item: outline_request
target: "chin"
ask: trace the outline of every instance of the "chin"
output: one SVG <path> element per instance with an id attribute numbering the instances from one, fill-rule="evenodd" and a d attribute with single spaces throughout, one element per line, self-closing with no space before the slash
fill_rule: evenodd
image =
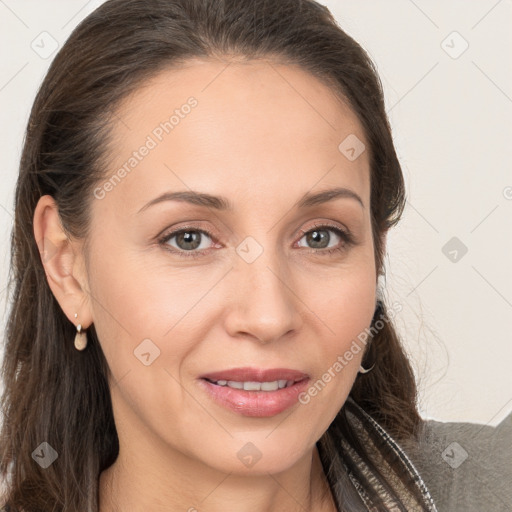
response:
<path id="1" fill-rule="evenodd" d="M 297 440 L 297 436 L 290 434 L 272 437 L 275 433 L 270 435 L 266 440 L 267 432 L 256 435 L 246 435 L 243 439 L 234 440 L 218 452 L 212 453 L 208 460 L 204 460 L 204 452 L 202 458 L 206 464 L 222 472 L 236 474 L 242 476 L 252 475 L 257 476 L 263 476 L 269 473 L 274 474 L 283 472 L 294 466 L 300 459 L 309 455 L 311 448 L 307 443 L 305 437 L 303 443 Z M 283 439 L 293 440 L 293 443 L 286 444 Z"/>

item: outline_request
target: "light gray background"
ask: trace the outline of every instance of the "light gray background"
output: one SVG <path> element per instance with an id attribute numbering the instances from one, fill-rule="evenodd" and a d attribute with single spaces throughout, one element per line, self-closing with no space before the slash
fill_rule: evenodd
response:
<path id="1" fill-rule="evenodd" d="M 422 416 L 447 421 L 471 421 L 496 425 L 512 408 L 512 171 L 512 139 L 511 0 L 448 1 L 438 0 L 372 0 L 356 1 L 324 0 L 343 28 L 367 50 L 377 66 L 384 88 L 396 145 L 406 179 L 408 202 L 402 221 L 388 236 L 387 291 L 388 302 L 399 301 L 404 308 L 395 321 L 411 356 L 420 385 Z M 47 31 L 61 46 L 75 26 L 103 1 L 69 0 L 0 0 L 0 37 L 1 59 L 0 91 L 2 175 L 0 194 L 0 288 L 2 340 L 7 305 L 5 289 L 9 258 L 9 236 L 12 225 L 13 195 L 25 127 L 35 94 L 55 53 L 45 60 L 30 45 L 41 45 Z M 454 236 L 469 249 L 466 254 L 449 252 L 442 248 Z"/>

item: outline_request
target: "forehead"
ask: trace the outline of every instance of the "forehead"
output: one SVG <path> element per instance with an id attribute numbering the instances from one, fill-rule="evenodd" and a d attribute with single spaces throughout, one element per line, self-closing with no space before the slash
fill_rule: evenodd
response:
<path id="1" fill-rule="evenodd" d="M 163 189 L 188 188 L 215 193 L 231 188 L 239 193 L 271 190 L 277 188 L 283 193 L 301 192 L 324 185 L 349 185 L 363 197 L 369 198 L 369 174 L 368 151 L 363 151 L 357 159 L 346 158 L 344 141 L 360 141 L 357 150 L 367 145 L 363 129 L 356 115 L 330 88 L 299 67 L 265 60 L 240 61 L 190 60 L 179 68 L 163 70 L 128 97 L 118 106 L 112 131 L 112 159 L 110 175 L 124 166 L 123 180 L 111 196 L 122 197 L 135 207 L 139 196 L 146 199 Z M 145 146 L 151 148 L 142 157 L 139 150 Z"/>

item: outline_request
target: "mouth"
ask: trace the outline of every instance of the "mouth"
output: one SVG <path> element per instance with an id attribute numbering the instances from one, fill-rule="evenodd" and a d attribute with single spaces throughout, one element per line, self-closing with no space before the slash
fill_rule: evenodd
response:
<path id="1" fill-rule="evenodd" d="M 305 388 L 310 379 L 309 375 L 303 372 L 286 368 L 262 369 L 245 367 L 215 372 L 203 375 L 199 379 L 200 384 L 209 396 L 216 404 L 242 415 L 254 417 L 267 417 L 277 415 L 298 402 L 298 396 Z"/>

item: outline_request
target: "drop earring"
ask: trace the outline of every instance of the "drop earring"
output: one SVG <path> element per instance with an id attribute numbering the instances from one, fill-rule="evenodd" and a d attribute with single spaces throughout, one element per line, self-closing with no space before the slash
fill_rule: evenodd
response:
<path id="1" fill-rule="evenodd" d="M 82 331 L 82 327 L 80 323 L 76 326 L 77 332 L 75 336 L 74 343 L 75 348 L 79 351 L 83 351 L 86 348 L 87 344 L 87 335 L 85 331 Z M 75 313 L 74 317 L 77 318 L 77 313 Z"/>
<path id="2" fill-rule="evenodd" d="M 376 302 L 376 306 L 374 314 L 372 321 L 372 326 L 375 321 L 375 319 L 377 315 L 377 313 L 381 312 L 383 308 L 383 303 L 381 298 L 378 298 Z M 368 373 L 374 368 L 376 363 L 374 363 L 370 368 L 366 369 L 361 365 L 360 364 L 359 373 L 364 374 Z"/>
<path id="3" fill-rule="evenodd" d="M 362 365 L 360 366 L 359 373 L 364 374 L 368 373 L 369 372 L 375 367 L 375 362 L 369 369 L 365 369 Z"/>

